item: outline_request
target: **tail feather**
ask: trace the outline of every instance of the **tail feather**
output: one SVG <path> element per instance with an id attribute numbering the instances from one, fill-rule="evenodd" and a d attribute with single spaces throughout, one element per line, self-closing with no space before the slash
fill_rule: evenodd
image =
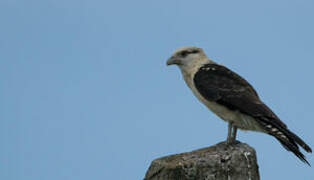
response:
<path id="1" fill-rule="evenodd" d="M 263 123 L 262 124 L 264 125 L 265 129 L 268 133 L 269 134 L 273 136 L 289 151 L 290 151 L 296 155 L 301 161 L 309 165 L 310 166 L 309 162 L 306 159 L 303 153 L 301 152 L 300 151 L 298 145 L 302 147 L 305 151 L 310 153 L 313 151 L 312 150 L 302 139 L 292 132 L 286 127 L 284 127 L 278 124 L 274 123 L 275 122 L 267 119 L 263 119 Z"/>
<path id="2" fill-rule="evenodd" d="M 290 138 L 291 138 L 299 145 L 307 152 L 312 153 L 312 149 L 300 138 L 295 134 L 289 130 L 287 128 L 287 133 Z"/>
<path id="3" fill-rule="evenodd" d="M 311 166 L 309 162 L 306 159 L 305 155 L 301 152 L 300 151 L 297 145 L 296 146 L 294 142 L 287 141 L 282 139 L 277 138 L 278 141 L 279 139 L 279 141 L 283 146 L 284 147 L 289 151 L 293 152 L 300 160 L 310 166 Z"/>

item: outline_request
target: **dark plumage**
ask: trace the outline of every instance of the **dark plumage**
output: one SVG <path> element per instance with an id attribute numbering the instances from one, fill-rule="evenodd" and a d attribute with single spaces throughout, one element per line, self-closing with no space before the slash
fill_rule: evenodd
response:
<path id="1" fill-rule="evenodd" d="M 196 73 L 193 80 L 196 88 L 203 97 L 210 101 L 213 101 L 228 108 L 229 110 L 238 111 L 247 115 L 255 118 L 262 128 L 269 134 L 277 138 L 286 149 L 293 152 L 300 159 L 308 164 L 309 164 L 306 160 L 304 155 L 299 151 L 298 144 L 308 152 L 312 152 L 311 148 L 301 139 L 296 135 L 290 131 L 284 123 L 261 101 L 253 87 L 244 79 L 224 66 L 216 64 L 204 64 Z"/>

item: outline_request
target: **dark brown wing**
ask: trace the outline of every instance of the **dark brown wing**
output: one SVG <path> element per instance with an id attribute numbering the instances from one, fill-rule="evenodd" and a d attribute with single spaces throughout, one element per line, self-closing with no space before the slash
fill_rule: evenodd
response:
<path id="1" fill-rule="evenodd" d="M 252 86 L 244 79 L 238 75 L 227 68 L 223 66 L 215 64 L 207 64 L 200 68 L 200 70 L 195 74 L 194 79 L 194 83 L 197 89 L 203 97 L 208 100 L 217 102 L 217 103 L 225 106 L 232 110 L 236 110 L 253 117 L 265 117 L 272 118 L 281 126 L 286 127 L 286 126 L 259 98 L 258 95 Z"/>
<path id="2" fill-rule="evenodd" d="M 198 72 L 195 75 L 193 80 L 196 88 L 203 97 L 209 101 L 213 101 L 228 108 L 228 109 L 238 111 L 252 117 L 271 135 L 275 137 L 283 144 L 285 148 L 291 151 L 303 161 L 306 162 L 304 155 L 299 150 L 297 144 L 304 148 L 308 152 L 312 151 L 310 147 L 303 142 L 300 138 L 290 131 L 284 123 L 259 99 L 258 95 L 252 86 L 244 79 L 224 66 L 216 64 L 206 64 L 200 68 Z"/>

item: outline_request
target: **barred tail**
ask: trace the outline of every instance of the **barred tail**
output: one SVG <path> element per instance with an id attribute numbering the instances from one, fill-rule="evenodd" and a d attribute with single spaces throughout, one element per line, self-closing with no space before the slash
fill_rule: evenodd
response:
<path id="1" fill-rule="evenodd" d="M 278 139 L 279 141 L 283 146 L 284 147 L 289 151 L 293 152 L 301 161 L 309 165 L 310 166 L 311 166 L 309 162 L 306 159 L 306 158 L 302 152 L 301 153 L 297 145 L 294 141 L 287 140 L 285 139 L 281 139 L 276 137 L 277 141 Z"/>
<path id="2" fill-rule="evenodd" d="M 303 162 L 309 165 L 310 166 L 309 162 L 306 159 L 303 153 L 301 152 L 300 151 L 298 146 L 300 146 L 307 152 L 312 153 L 312 149 L 299 137 L 288 129 L 288 128 L 276 123 L 276 121 L 272 121 L 268 119 L 263 118 L 262 123 L 262 124 L 265 128 L 265 129 L 268 133 L 269 134 L 275 137 L 287 150 L 292 152 L 293 153 Z"/>

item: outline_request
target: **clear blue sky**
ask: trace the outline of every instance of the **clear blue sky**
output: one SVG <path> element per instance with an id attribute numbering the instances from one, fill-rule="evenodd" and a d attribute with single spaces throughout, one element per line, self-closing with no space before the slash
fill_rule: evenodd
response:
<path id="1" fill-rule="evenodd" d="M 225 139 L 227 132 L 227 124 L 208 111 L 192 94 L 183 81 L 177 67 L 165 67 L 165 62 L 175 48 L 182 46 L 194 45 L 204 48 L 209 57 L 242 75 L 255 87 L 266 104 L 270 106 L 293 131 L 314 147 L 313 127 L 314 77 L 314 0 L 272 0 L 256 1 L 248 0 L 226 1 L 222 0 L 210 1 L 161 1 L 135 0 L 130 1 L 110 0 L 0 0 L 0 6 L 0 176 L 0 180 L 110 180 L 133 180 L 142 179 L 151 161 L 155 158 L 171 154 L 185 152 L 215 144 Z M 256 149 L 262 179 L 314 179 L 314 170 L 301 162 L 291 153 L 287 152 L 275 139 L 267 135 L 251 132 L 239 132 L 238 139 L 251 145 Z M 314 165 L 313 155 L 307 153 L 308 161 Z"/>

